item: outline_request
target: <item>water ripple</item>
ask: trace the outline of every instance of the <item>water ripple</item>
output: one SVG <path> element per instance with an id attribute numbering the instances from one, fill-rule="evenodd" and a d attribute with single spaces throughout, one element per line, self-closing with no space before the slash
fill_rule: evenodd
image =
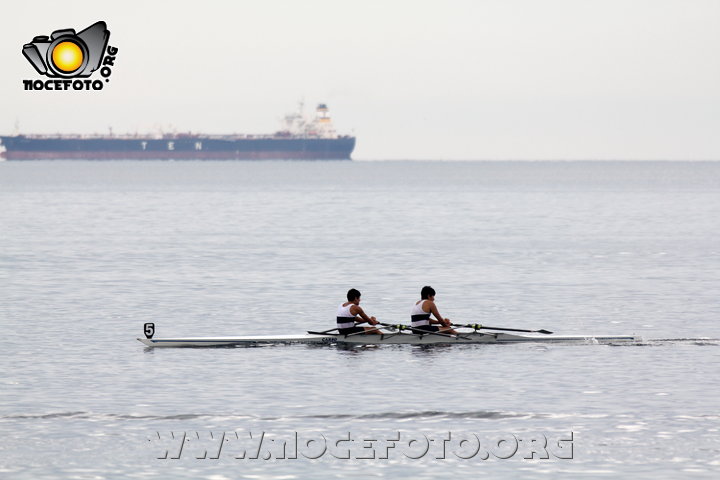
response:
<path id="1" fill-rule="evenodd" d="M 189 420 L 210 418 L 223 420 L 242 419 L 248 419 L 266 421 L 300 419 L 315 419 L 358 420 L 381 419 L 396 420 L 413 418 L 422 419 L 495 419 L 518 418 L 548 418 L 553 415 L 541 413 L 528 413 L 478 410 L 480 411 L 448 412 L 429 410 L 431 411 L 410 411 L 402 412 L 394 411 L 358 414 L 330 414 L 302 415 L 275 417 L 269 416 L 202 414 L 147 415 L 125 414 L 99 413 L 84 411 L 56 412 L 52 413 L 11 415 L 0 416 L 1 420 L 23 420 L 67 418 L 97 420 L 107 419 L 116 420 L 153 420 L 157 421 L 176 420 Z"/>

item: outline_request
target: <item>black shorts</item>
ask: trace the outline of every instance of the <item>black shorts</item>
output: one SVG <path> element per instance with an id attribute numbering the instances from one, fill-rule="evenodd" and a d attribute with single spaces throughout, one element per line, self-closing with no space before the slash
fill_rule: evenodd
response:
<path id="1" fill-rule="evenodd" d="M 438 332 L 441 328 L 437 325 L 424 325 L 417 327 L 413 327 L 413 331 L 416 332 L 420 330 L 431 332 Z"/>
<path id="2" fill-rule="evenodd" d="M 346 335 L 363 332 L 365 331 L 364 327 L 357 326 L 353 326 L 353 327 L 346 328 L 342 328 L 338 330 L 340 335 Z"/>

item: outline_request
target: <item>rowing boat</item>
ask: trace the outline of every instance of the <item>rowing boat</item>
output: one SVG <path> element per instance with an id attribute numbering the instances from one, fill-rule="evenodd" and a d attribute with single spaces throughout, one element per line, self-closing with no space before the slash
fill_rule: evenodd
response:
<path id="1" fill-rule="evenodd" d="M 609 335 L 565 336 L 549 335 L 543 336 L 500 333 L 487 333 L 473 332 L 450 335 L 403 333 L 346 335 L 307 332 L 308 334 L 222 337 L 150 338 L 137 338 L 148 347 L 220 347 L 302 343 L 317 344 L 374 345 L 393 344 L 423 345 L 452 344 L 502 344 L 525 343 L 605 344 L 636 343 L 641 341 L 640 337 L 632 335 Z"/>

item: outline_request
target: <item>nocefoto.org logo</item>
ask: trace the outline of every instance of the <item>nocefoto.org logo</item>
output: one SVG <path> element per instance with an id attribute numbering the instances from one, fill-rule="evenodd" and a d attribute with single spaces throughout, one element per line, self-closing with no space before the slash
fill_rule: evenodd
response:
<path id="1" fill-rule="evenodd" d="M 24 45 L 22 52 L 38 73 L 54 79 L 55 80 L 23 80 L 24 90 L 102 90 L 105 83 L 109 82 L 118 49 L 108 45 L 110 33 L 105 22 L 100 21 L 79 32 L 71 28 L 56 30 L 49 36 L 35 36 L 31 42 Z M 98 79 L 92 80 L 86 79 L 99 69 L 102 80 Z"/>

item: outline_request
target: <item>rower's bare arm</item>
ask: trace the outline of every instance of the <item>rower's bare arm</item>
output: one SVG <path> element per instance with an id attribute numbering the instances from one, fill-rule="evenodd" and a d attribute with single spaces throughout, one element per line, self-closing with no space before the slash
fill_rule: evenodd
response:
<path id="1" fill-rule="evenodd" d="M 379 322 L 377 322 L 375 317 L 368 317 L 361 307 L 357 306 L 352 307 L 350 312 L 356 315 L 359 315 L 363 320 L 371 325 L 375 325 Z M 362 323 L 364 322 L 360 322 L 358 323 Z"/>
<path id="2" fill-rule="evenodd" d="M 430 309 L 432 314 L 436 317 L 438 322 L 446 326 L 449 326 L 450 322 L 450 320 L 441 316 L 434 302 L 429 302 L 430 304 Z"/>

